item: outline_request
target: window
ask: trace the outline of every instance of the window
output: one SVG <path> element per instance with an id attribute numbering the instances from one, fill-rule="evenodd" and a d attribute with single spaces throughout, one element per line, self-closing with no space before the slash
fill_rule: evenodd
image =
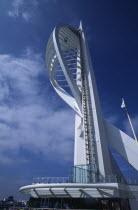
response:
<path id="1" fill-rule="evenodd" d="M 65 40 L 63 41 L 67 43 L 68 39 L 66 36 L 64 39 Z"/>

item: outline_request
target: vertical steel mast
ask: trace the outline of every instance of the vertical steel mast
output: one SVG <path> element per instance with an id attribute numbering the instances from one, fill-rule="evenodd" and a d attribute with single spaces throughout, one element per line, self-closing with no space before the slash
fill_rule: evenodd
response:
<path id="1" fill-rule="evenodd" d="M 75 119 L 75 135 L 74 158 L 74 165 L 84 168 L 104 176 L 107 174 L 112 174 L 110 161 L 108 147 L 104 131 L 103 119 L 101 113 L 99 99 L 90 56 L 83 28 L 81 22 L 79 29 L 77 30 L 67 25 L 58 25 L 54 30 L 49 40 L 47 47 L 47 51 L 46 58 L 47 68 L 49 72 L 50 80 L 55 90 L 60 96 L 63 100 L 67 102 L 76 112 Z M 89 173 L 89 181 L 91 176 Z"/>
<path id="2" fill-rule="evenodd" d="M 112 174 L 111 164 L 109 154 L 108 145 L 106 140 L 106 136 L 104 128 L 103 116 L 102 115 L 97 88 L 94 74 L 90 55 L 87 42 L 84 31 L 83 32 L 82 22 L 80 22 L 80 29 L 79 27 L 81 45 L 82 61 L 83 66 L 82 71 L 82 99 L 83 113 L 84 129 L 86 149 L 86 160 L 88 160 L 88 164 L 92 167 L 91 171 L 97 169 L 97 173 L 103 176 L 107 175 L 108 174 Z"/>

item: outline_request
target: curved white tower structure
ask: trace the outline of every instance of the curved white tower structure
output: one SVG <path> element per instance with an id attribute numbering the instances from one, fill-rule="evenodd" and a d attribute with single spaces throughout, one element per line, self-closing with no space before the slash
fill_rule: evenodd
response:
<path id="1" fill-rule="evenodd" d="M 104 121 L 103 116 L 102 117 L 98 94 L 93 70 L 89 51 L 87 43 L 83 29 L 81 23 L 79 30 L 75 30 L 71 27 L 66 25 L 58 25 L 54 30 L 49 40 L 47 47 L 46 59 L 47 67 L 49 74 L 50 80 L 55 90 L 64 101 L 74 109 L 76 113 L 75 120 L 75 138 L 74 161 L 74 165 L 89 165 L 92 169 L 102 176 L 110 175 L 115 174 L 120 172 L 114 171 L 115 167 L 113 169 L 112 162 L 109 152 L 109 145 L 113 148 L 137 170 L 138 170 L 138 164 L 136 158 L 134 155 L 138 154 L 138 150 L 137 143 L 131 138 L 116 128 Z M 128 148 L 129 142 L 130 144 Z"/>
<path id="2" fill-rule="evenodd" d="M 49 40 L 47 47 L 47 51 L 46 58 L 47 68 L 49 72 L 50 80 L 55 90 L 64 101 L 74 109 L 76 113 L 75 120 L 75 138 L 74 161 L 74 165 L 89 165 L 89 167 L 92 167 L 91 170 L 98 170 L 101 175 L 105 176 L 105 174 L 112 174 L 111 164 L 110 161 L 107 141 L 105 136 L 103 119 L 101 113 L 98 95 L 97 92 L 94 75 L 92 70 L 92 66 L 90 56 L 82 27 L 81 25 L 78 31 L 72 28 L 65 25 L 58 25 L 54 30 Z"/>
<path id="3" fill-rule="evenodd" d="M 32 185 L 26 186 L 20 189 L 21 193 L 29 194 L 33 197 L 40 198 L 61 197 L 59 198 L 68 197 L 80 198 L 81 196 L 94 198 L 109 198 L 130 199 L 131 205 L 135 200 L 135 205 L 138 205 L 136 201 L 138 197 L 137 193 L 138 191 L 138 182 L 133 185 L 127 184 L 113 157 L 110 153 L 109 147 L 111 147 L 125 159 L 132 166 L 138 171 L 138 163 L 137 159 L 138 155 L 138 144 L 130 137 L 104 120 L 102 114 L 93 70 L 88 46 L 81 23 L 78 30 L 66 25 L 61 24 L 56 27 L 51 35 L 47 45 L 46 56 L 46 60 L 47 68 L 52 85 L 57 93 L 75 112 L 75 133 L 74 156 L 74 166 L 72 169 L 72 174 L 67 183 L 60 183 L 54 184 L 49 182 L 45 183 L 44 180 L 40 183 L 38 182 Z"/>

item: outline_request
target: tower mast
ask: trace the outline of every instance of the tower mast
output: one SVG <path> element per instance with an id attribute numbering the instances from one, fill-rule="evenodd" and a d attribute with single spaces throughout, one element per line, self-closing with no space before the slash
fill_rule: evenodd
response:
<path id="1" fill-rule="evenodd" d="M 82 71 L 83 77 L 82 75 L 83 85 L 84 83 L 83 88 L 85 89 L 84 93 L 85 93 L 87 103 L 87 107 L 86 109 L 88 113 L 87 116 L 87 128 L 89 132 L 89 144 L 90 164 L 94 164 L 98 169 L 98 171 L 103 177 L 107 174 L 112 174 L 111 163 L 110 164 L 109 152 L 106 140 L 106 134 L 104 130 L 104 126 L 103 117 L 101 111 L 101 109 L 99 99 L 97 88 L 94 74 L 92 64 L 88 47 L 88 44 L 86 40 L 85 35 L 82 24 L 81 20 L 79 29 L 80 33 L 80 37 L 82 53 L 82 58 L 83 66 Z M 84 114 L 83 117 L 85 117 Z M 82 95 L 83 97 L 83 92 Z"/>

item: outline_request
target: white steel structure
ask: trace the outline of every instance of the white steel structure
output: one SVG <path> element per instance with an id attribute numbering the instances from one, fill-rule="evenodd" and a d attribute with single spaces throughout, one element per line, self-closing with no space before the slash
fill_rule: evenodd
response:
<path id="1" fill-rule="evenodd" d="M 78 31 L 66 25 L 58 25 L 54 30 L 49 40 L 47 47 L 47 53 L 46 58 L 47 68 L 49 72 L 50 80 L 55 90 L 63 100 L 64 100 L 74 109 L 76 113 L 75 120 L 75 138 L 74 161 L 74 165 L 85 165 L 87 164 L 94 165 L 102 176 L 114 174 L 108 148 L 110 146 L 117 152 L 137 170 L 138 170 L 138 163 L 137 159 L 138 151 L 137 143 L 130 137 L 118 129 L 106 122 L 103 118 L 101 111 L 97 89 L 95 79 L 88 47 L 83 30 L 82 25 L 81 24 Z"/>
<path id="2" fill-rule="evenodd" d="M 138 146 L 136 142 L 126 134 L 103 119 L 93 69 L 88 46 L 81 23 L 78 30 L 66 25 L 61 24 L 56 27 L 51 35 L 47 45 L 46 59 L 47 69 L 49 73 L 50 80 L 55 90 L 58 94 L 71 108 L 75 110 L 75 134 L 74 157 L 74 166 L 86 171 L 82 175 L 77 171 L 75 169 L 75 178 L 71 179 L 76 183 L 52 184 L 44 184 L 44 183 L 26 186 L 20 189 L 21 192 L 32 195 L 33 197 L 46 196 L 53 196 L 51 189 L 56 192 L 56 196 L 63 195 L 65 197 L 70 194 L 65 191 L 73 189 L 74 193 L 76 189 L 76 196 L 80 197 L 80 188 L 84 191 L 88 191 L 87 194 L 91 194 L 94 197 L 105 197 L 105 190 L 107 192 L 106 197 L 123 197 L 131 199 L 136 202 L 138 190 L 138 185 L 128 187 L 127 183 L 119 184 L 111 179 L 107 181 L 106 177 L 122 176 L 122 175 L 118 167 L 110 153 L 109 147 L 113 148 L 118 153 L 132 166 L 138 171 L 138 163 L 137 159 L 138 155 Z M 104 193 L 99 193 L 99 189 L 102 189 Z M 120 192 L 126 192 L 122 195 Z"/>

